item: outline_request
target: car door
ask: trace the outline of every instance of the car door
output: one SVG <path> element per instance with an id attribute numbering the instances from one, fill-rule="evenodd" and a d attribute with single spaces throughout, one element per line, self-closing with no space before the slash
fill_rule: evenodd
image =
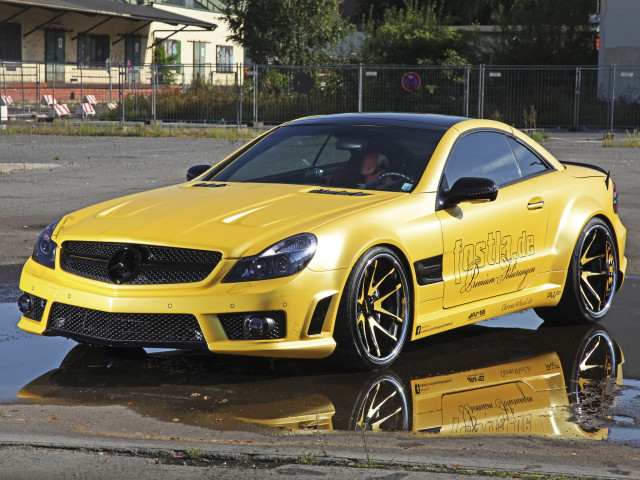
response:
<path id="1" fill-rule="evenodd" d="M 441 208 L 437 213 L 442 229 L 444 249 L 443 256 L 444 298 L 443 306 L 447 308 L 524 289 L 534 279 L 544 249 L 548 218 L 544 195 L 536 180 L 538 174 L 548 168 L 538 157 L 534 156 L 539 166 L 534 165 L 523 173 L 514 152 L 523 145 L 501 132 L 487 131 L 476 131 L 462 136 L 455 144 L 447 162 L 440 188 L 441 192 L 447 191 L 461 177 L 479 177 L 492 179 L 499 187 L 497 198 L 493 201 L 471 202 L 462 202 L 450 208 Z"/>

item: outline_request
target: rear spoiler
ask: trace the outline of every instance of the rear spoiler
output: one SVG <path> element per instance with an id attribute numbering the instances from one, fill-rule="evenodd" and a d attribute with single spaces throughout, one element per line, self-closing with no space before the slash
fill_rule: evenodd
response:
<path id="1" fill-rule="evenodd" d="M 577 162 L 565 161 L 560 162 L 565 165 L 569 165 L 590 168 L 596 170 L 606 175 L 605 182 L 606 187 L 608 191 L 608 188 L 609 181 L 610 175 L 610 171 L 608 171 L 598 166 L 591 164 Z"/>

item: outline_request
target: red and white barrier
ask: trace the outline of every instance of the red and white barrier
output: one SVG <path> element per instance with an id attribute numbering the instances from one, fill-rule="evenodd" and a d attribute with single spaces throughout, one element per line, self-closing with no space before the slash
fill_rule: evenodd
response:
<path id="1" fill-rule="evenodd" d="M 61 116 L 68 115 L 71 113 L 69 108 L 68 108 L 66 104 L 56 104 L 58 103 L 51 105 L 52 108 L 52 112 L 51 112 L 53 116 Z"/>
<path id="2" fill-rule="evenodd" d="M 118 104 L 116 103 L 108 103 L 107 106 L 110 110 L 113 110 L 117 108 L 118 106 Z"/>
<path id="3" fill-rule="evenodd" d="M 40 102 L 43 105 L 51 106 L 57 104 L 57 102 L 53 95 L 43 95 L 43 96 Z"/>
<path id="4" fill-rule="evenodd" d="M 11 96 L 0 96 L 0 106 L 4 106 L 15 105 Z"/>
<path id="5" fill-rule="evenodd" d="M 85 95 L 84 100 L 83 98 L 83 103 L 86 103 L 94 105 L 97 104 L 97 100 L 95 96 L 93 95 Z"/>
<path id="6" fill-rule="evenodd" d="M 90 103 L 84 103 L 80 104 L 75 114 L 94 115 L 96 114 L 95 110 L 92 104 Z"/>

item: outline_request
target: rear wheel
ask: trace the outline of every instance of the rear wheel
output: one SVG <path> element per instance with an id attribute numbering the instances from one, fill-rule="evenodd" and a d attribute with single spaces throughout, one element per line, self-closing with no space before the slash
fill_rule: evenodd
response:
<path id="1" fill-rule="evenodd" d="M 386 368 L 393 363 L 400 353 L 409 333 L 412 314 L 412 295 L 407 275 L 400 259 L 392 250 L 384 247 L 374 247 L 365 253 L 356 263 L 349 277 L 342 296 L 334 333 L 337 344 L 335 355 L 341 367 L 360 370 L 374 370 Z"/>
<path id="2" fill-rule="evenodd" d="M 599 218 L 591 218 L 583 229 L 574 248 L 570 263 L 564 290 L 560 301 L 556 307 L 535 308 L 536 313 L 546 321 L 557 323 L 575 323 L 596 322 L 603 318 L 609 311 L 617 286 L 618 257 L 615 240 L 609 226 Z"/>

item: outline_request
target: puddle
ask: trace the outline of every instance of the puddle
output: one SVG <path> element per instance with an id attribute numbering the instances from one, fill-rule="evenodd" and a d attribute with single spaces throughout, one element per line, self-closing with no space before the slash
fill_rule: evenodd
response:
<path id="1" fill-rule="evenodd" d="M 532 311 L 512 314 L 411 343 L 393 368 L 379 372 L 346 373 L 336 370 L 329 362 L 220 356 L 204 352 L 128 349 L 83 346 L 62 338 L 32 336 L 16 328 L 19 316 L 15 304 L 0 304 L 0 361 L 3 365 L 0 384 L 0 403 L 35 403 L 49 405 L 125 406 L 141 415 L 168 422 L 178 416 L 184 423 L 219 430 L 351 430 L 410 431 L 444 435 L 549 435 L 575 439 L 607 439 L 640 442 L 640 380 L 618 380 L 624 369 L 620 347 L 602 326 L 553 327 L 542 324 Z"/>
<path id="2" fill-rule="evenodd" d="M 0 303 L 0 362 L 2 366 L 0 370 L 0 403 L 15 400 L 19 391 L 27 379 L 39 376 L 51 369 L 53 365 L 58 364 L 77 343 L 63 338 L 47 338 L 29 334 L 17 328 L 17 324 L 20 318 L 16 303 Z"/>

